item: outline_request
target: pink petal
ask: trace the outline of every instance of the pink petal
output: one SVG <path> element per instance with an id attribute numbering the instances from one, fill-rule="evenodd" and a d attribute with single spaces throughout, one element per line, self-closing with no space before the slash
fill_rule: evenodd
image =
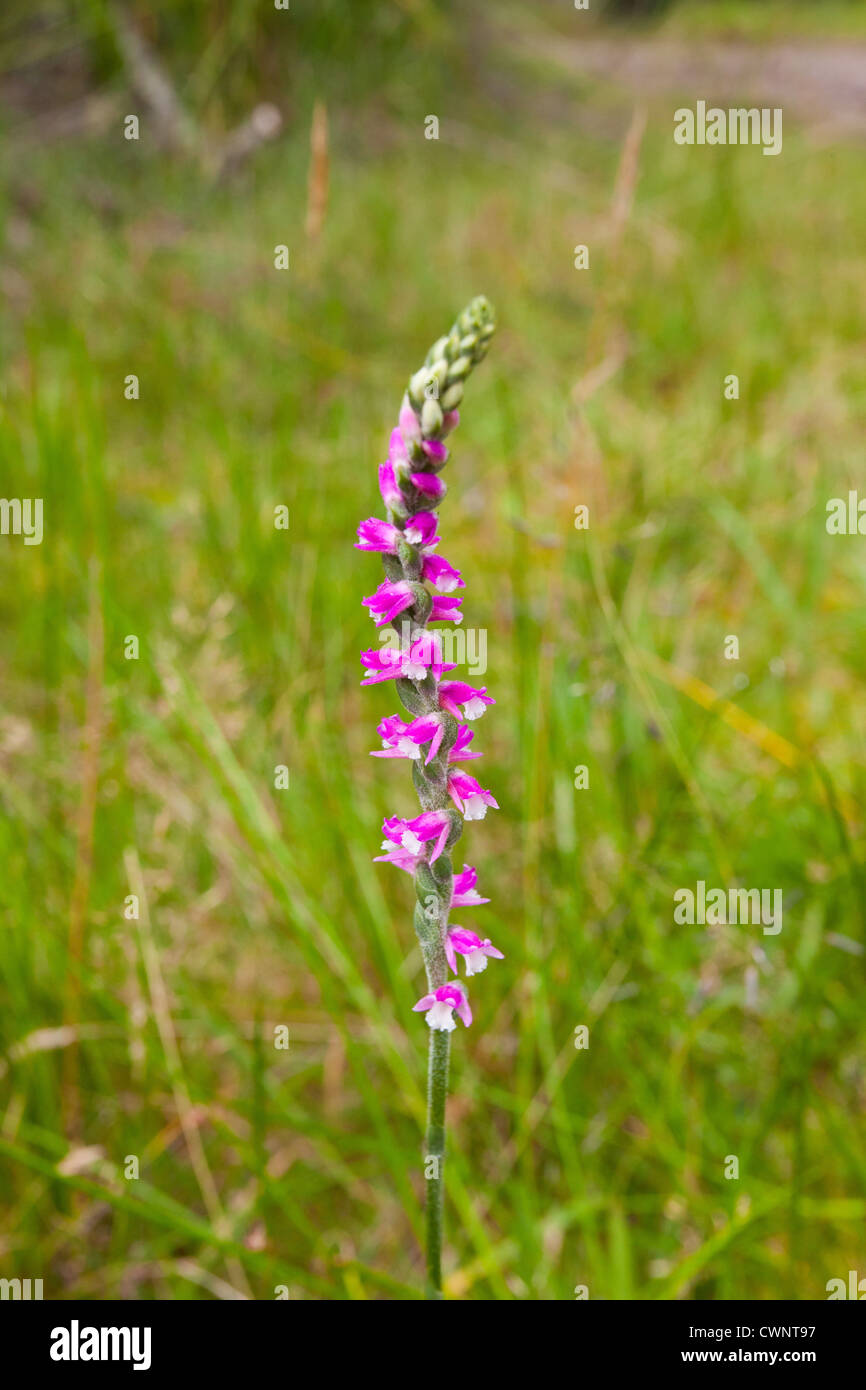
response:
<path id="1" fill-rule="evenodd" d="M 411 481 L 417 490 L 430 497 L 439 498 L 445 495 L 447 485 L 435 474 L 427 472 L 414 472 L 409 475 Z"/>
<path id="2" fill-rule="evenodd" d="M 443 851 L 450 829 L 450 820 L 446 820 L 443 826 L 436 843 L 434 851 L 430 859 L 431 864 L 436 861 Z"/>
<path id="3" fill-rule="evenodd" d="M 429 763 L 438 753 L 444 734 L 444 724 L 440 723 L 436 733 L 431 742 L 431 746 L 425 761 L 425 765 Z"/>

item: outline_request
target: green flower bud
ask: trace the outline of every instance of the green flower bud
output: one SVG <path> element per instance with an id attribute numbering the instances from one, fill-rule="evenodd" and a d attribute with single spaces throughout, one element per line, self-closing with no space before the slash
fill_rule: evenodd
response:
<path id="1" fill-rule="evenodd" d="M 415 599 L 412 611 L 415 623 L 423 627 L 426 623 L 432 609 L 432 595 L 424 584 L 412 581 L 411 586 Z"/>
<path id="2" fill-rule="evenodd" d="M 446 849 L 450 850 L 460 837 L 463 831 L 463 819 L 459 812 L 454 809 L 449 808 L 448 812 L 451 823 L 451 828 L 446 841 Z"/>
<path id="3" fill-rule="evenodd" d="M 423 405 L 425 398 L 425 388 L 429 380 L 429 370 L 426 366 L 414 373 L 410 380 L 407 393 L 411 404 L 418 412 Z"/>
<path id="4" fill-rule="evenodd" d="M 400 582 L 404 577 L 400 554 L 396 555 L 398 556 L 386 554 L 382 556 L 385 573 L 388 580 L 392 582 Z M 400 546 L 405 546 L 406 550 L 410 551 L 413 549 L 405 542 L 400 542 Z"/>
<path id="5" fill-rule="evenodd" d="M 422 561 L 418 548 L 412 545 L 404 539 L 399 539 L 396 556 L 382 555 L 387 577 L 395 582 L 405 578 L 412 580 L 420 580 Z M 390 566 L 389 561 L 397 567 L 393 571 Z"/>
<path id="6" fill-rule="evenodd" d="M 441 427 L 443 418 L 443 412 L 438 401 L 428 398 L 424 402 L 421 414 L 421 422 L 422 432 L 425 437 L 434 436 Z"/>
<path id="7" fill-rule="evenodd" d="M 445 757 L 453 746 L 456 740 L 460 726 L 459 722 L 449 713 L 443 711 L 442 715 L 444 722 L 444 732 L 438 756 L 440 759 Z"/>
<path id="8" fill-rule="evenodd" d="M 419 694 L 412 681 L 404 677 L 398 677 L 395 682 L 396 692 L 401 702 L 409 713 L 417 717 L 429 712 L 429 701 Z"/>
<path id="9" fill-rule="evenodd" d="M 448 376 L 448 384 L 458 381 L 463 381 L 468 376 L 472 369 L 474 364 L 471 356 L 467 355 L 462 355 L 455 361 L 451 365 Z"/>
<path id="10" fill-rule="evenodd" d="M 437 809 L 445 789 L 445 776 L 443 770 L 432 763 L 425 768 L 420 759 L 413 759 L 412 764 L 412 779 L 423 809 L 430 810 Z"/>
<path id="11" fill-rule="evenodd" d="M 432 364 L 437 359 L 445 355 L 446 347 L 449 340 L 447 334 L 438 340 L 431 348 L 427 355 L 426 360 L 427 364 Z"/>
<path id="12" fill-rule="evenodd" d="M 429 947 L 436 944 L 440 941 L 440 932 L 438 920 L 433 920 L 428 917 L 420 902 L 415 904 L 413 923 L 416 934 L 423 947 Z"/>
<path id="13" fill-rule="evenodd" d="M 435 703 L 437 699 L 437 685 L 435 679 L 429 671 L 424 680 L 417 683 L 417 688 L 422 696 L 426 696 L 428 702 L 422 712 L 429 712 L 430 709 L 435 707 Z"/>
<path id="14" fill-rule="evenodd" d="M 453 867 L 451 859 L 447 853 L 443 853 L 435 863 L 431 866 L 433 874 L 439 884 L 448 889 L 448 896 L 450 902 L 451 890 L 451 886 L 453 879 Z"/>
<path id="15" fill-rule="evenodd" d="M 413 470 L 427 462 L 427 457 L 424 452 L 419 441 L 413 439 L 407 442 L 407 451 L 410 462 L 413 466 Z"/>
<path id="16" fill-rule="evenodd" d="M 459 381 L 448 387 L 440 399 L 440 404 L 443 410 L 447 412 L 456 408 L 460 403 L 463 397 L 464 391 L 463 384 Z"/>
<path id="17" fill-rule="evenodd" d="M 442 888 L 434 876 L 433 870 L 427 862 L 422 860 L 417 864 L 414 879 L 416 894 L 418 901 L 426 910 L 430 908 L 429 899 L 432 895 L 440 904 L 442 899 Z M 428 916 L 433 915 L 428 912 Z"/>

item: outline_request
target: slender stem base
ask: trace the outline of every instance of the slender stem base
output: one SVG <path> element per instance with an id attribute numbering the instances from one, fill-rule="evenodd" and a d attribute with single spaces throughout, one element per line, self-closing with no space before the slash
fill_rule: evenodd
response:
<path id="1" fill-rule="evenodd" d="M 450 1033 L 444 1030 L 430 1029 L 428 1071 L 428 1099 L 425 1168 L 427 1180 L 426 1224 L 427 1268 L 426 1299 L 442 1299 L 441 1261 L 443 1232 L 445 1138 L 445 1112 L 448 1084 Z"/>

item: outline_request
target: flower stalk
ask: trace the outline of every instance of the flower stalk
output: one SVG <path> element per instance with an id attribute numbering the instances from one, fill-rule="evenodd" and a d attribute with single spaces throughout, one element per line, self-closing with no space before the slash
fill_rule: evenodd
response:
<path id="1" fill-rule="evenodd" d="M 445 1139 L 445 1109 L 447 1100 L 450 1047 L 450 1031 L 431 1028 L 429 1035 L 426 1148 L 426 1166 L 430 1173 L 427 1179 L 426 1226 L 426 1298 L 441 1299 L 441 1263 L 443 1232 Z"/>
<path id="2" fill-rule="evenodd" d="M 380 488 L 388 519 L 369 518 L 359 526 L 357 548 L 381 553 L 386 580 L 363 601 L 378 627 L 398 621 L 403 632 L 399 645 L 361 652 L 365 686 L 391 680 L 410 720 L 391 715 L 378 725 L 383 747 L 373 756 L 409 759 L 422 813 L 412 818 L 392 817 L 385 819 L 383 853 L 377 857 L 413 875 L 416 897 L 414 926 L 423 957 L 428 991 L 413 1008 L 426 1015 L 429 1037 L 425 1170 L 426 1184 L 427 1298 L 441 1298 L 445 1141 L 450 1041 L 456 1017 L 467 1027 L 473 1018 L 464 982 L 448 978 L 462 956 L 467 976 L 480 973 L 499 951 L 472 931 L 449 922 L 451 906 L 484 904 L 475 889 L 475 870 L 466 866 L 455 878 L 451 853 L 462 833 L 464 820 L 481 819 L 496 802 L 491 793 L 453 764 L 481 755 L 468 747 L 474 737 L 464 722 L 481 716 L 493 698 L 459 680 L 441 680 L 454 664 L 444 662 L 440 635 L 429 622 L 461 622 L 461 599 L 449 596 L 465 585 L 460 572 L 435 552 L 439 542 L 437 512 L 447 488 L 440 474 L 449 457 L 445 440 L 457 425 L 466 378 L 485 355 L 496 324 L 491 305 L 482 297 L 473 300 L 429 351 L 424 366 L 411 377 L 385 462 L 379 468 Z"/>

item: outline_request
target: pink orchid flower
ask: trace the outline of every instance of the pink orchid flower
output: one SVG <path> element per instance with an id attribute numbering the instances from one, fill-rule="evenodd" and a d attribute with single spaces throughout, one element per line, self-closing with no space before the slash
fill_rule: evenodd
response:
<path id="1" fill-rule="evenodd" d="M 431 439 L 422 441 L 422 448 L 424 452 L 432 461 L 443 465 L 448 460 L 448 449 L 440 439 Z"/>
<path id="2" fill-rule="evenodd" d="M 455 924 L 450 927 L 445 942 L 445 952 L 451 970 L 457 973 L 456 952 L 464 957 L 467 977 L 483 972 L 487 967 L 488 958 L 504 959 L 504 954 L 492 945 L 489 939 L 482 939 L 476 933 Z"/>
<path id="3" fill-rule="evenodd" d="M 389 440 L 388 460 L 396 470 L 403 466 L 408 466 L 409 456 L 406 442 L 399 427 L 395 427 L 392 431 Z"/>
<path id="4" fill-rule="evenodd" d="M 458 624 L 462 622 L 462 614 L 459 609 L 463 599 L 449 596 L 433 596 L 432 606 L 430 614 L 430 621 L 450 621 Z"/>
<path id="5" fill-rule="evenodd" d="M 477 880 L 477 873 L 473 866 L 464 865 L 464 869 L 458 874 L 454 876 L 453 885 L 452 906 L 477 906 L 487 904 L 490 900 L 479 895 L 476 888 Z"/>
<path id="6" fill-rule="evenodd" d="M 421 716 L 408 722 L 396 715 L 384 718 L 376 728 L 383 741 L 383 749 L 372 752 L 372 756 L 391 758 L 395 757 L 419 759 L 421 755 L 421 746 L 429 740 L 430 749 L 425 760 L 425 765 L 435 757 L 441 744 L 445 727 L 442 718 L 435 715 Z"/>
<path id="7" fill-rule="evenodd" d="M 376 626 L 380 627 L 388 623 L 416 602 L 417 595 L 408 581 L 399 581 L 395 582 L 383 581 L 372 595 L 365 597 L 362 601 L 376 619 Z M 433 596 L 430 620 L 452 621 L 459 624 L 462 620 L 462 615 L 458 609 L 463 600 L 447 596 Z"/>
<path id="8" fill-rule="evenodd" d="M 366 597 L 362 600 L 363 606 L 367 607 L 375 618 L 376 626 L 380 627 L 390 622 L 397 616 L 415 603 L 417 597 L 409 582 L 402 581 L 393 583 L 386 581 L 379 585 L 373 595 Z"/>
<path id="9" fill-rule="evenodd" d="M 452 799 L 466 821 L 484 819 L 488 806 L 498 810 L 498 803 L 489 791 L 482 788 L 476 779 L 467 773 L 457 770 L 448 773 L 448 790 Z"/>
<path id="10" fill-rule="evenodd" d="M 423 813 L 411 819 L 396 817 L 386 818 L 382 825 L 386 839 L 381 846 L 387 853 L 378 857 L 375 862 L 389 862 L 393 854 L 402 860 L 407 854 L 420 858 L 424 857 L 424 844 L 436 840 L 429 862 L 434 863 L 442 853 L 452 824 L 447 810 L 437 810 Z"/>
<path id="11" fill-rule="evenodd" d="M 421 436 L 421 425 L 419 419 L 405 395 L 400 410 L 398 420 L 398 425 L 402 438 L 408 442 L 420 442 Z"/>
<path id="12" fill-rule="evenodd" d="M 379 518 L 368 518 L 358 526 L 356 548 L 365 551 L 389 554 L 396 554 L 399 541 L 404 538 L 411 544 L 419 546 L 426 561 L 429 553 L 441 539 L 436 533 L 437 518 L 431 513 L 419 512 L 408 519 L 404 530 Z"/>
<path id="13" fill-rule="evenodd" d="M 380 492 L 386 506 L 393 509 L 405 508 L 405 500 L 398 483 L 393 464 L 390 459 L 381 464 L 378 471 Z"/>
<path id="14" fill-rule="evenodd" d="M 362 665 L 372 673 L 361 682 L 362 686 L 402 677 L 417 681 L 423 680 L 430 671 L 438 681 L 443 671 L 454 669 L 454 663 L 443 663 L 441 647 L 434 633 L 426 633 L 408 647 L 372 649 L 362 652 L 360 657 Z"/>
<path id="15" fill-rule="evenodd" d="M 465 583 L 459 571 L 450 565 L 443 557 L 431 554 L 425 554 L 423 560 L 421 578 L 443 592 L 448 594 L 458 588 L 465 587 Z"/>
<path id="16" fill-rule="evenodd" d="M 467 1028 L 472 1023 L 472 1013 L 467 996 L 457 985 L 447 984 L 437 988 L 434 992 L 424 995 L 413 1007 L 413 1011 L 427 1011 L 426 1022 L 431 1029 L 452 1031 L 457 1027 L 453 1016 L 455 1012 Z"/>
<path id="17" fill-rule="evenodd" d="M 439 543 L 440 538 L 436 533 L 437 519 L 433 513 L 425 512 L 417 512 L 408 519 L 403 534 L 406 540 L 415 545 L 421 545 L 422 553 Z"/>
<path id="18" fill-rule="evenodd" d="M 495 700 L 486 694 L 486 687 L 477 689 L 461 681 L 445 681 L 439 685 L 439 706 L 451 713 L 455 718 L 472 720 L 482 717 L 486 706 L 496 704 Z M 460 707 L 463 706 L 462 717 Z"/>
<path id="19" fill-rule="evenodd" d="M 371 751 L 371 756 L 386 758 L 406 758 L 417 760 L 421 755 L 421 746 L 429 741 L 430 748 L 424 761 L 425 765 L 435 758 L 441 745 L 445 727 L 441 717 L 434 714 L 421 716 L 407 722 L 397 715 L 389 716 L 380 721 L 377 731 L 382 739 L 383 749 Z M 461 725 L 454 743 L 448 753 L 448 763 L 482 757 L 481 751 L 472 752 L 468 747 L 475 734 L 465 726 Z"/>
<path id="20" fill-rule="evenodd" d="M 481 751 L 471 751 L 468 746 L 474 738 L 474 731 L 468 729 L 465 724 L 461 724 L 454 743 L 448 753 L 448 763 L 454 763 L 461 760 L 474 759 L 482 756 Z"/>
<path id="21" fill-rule="evenodd" d="M 440 501 L 447 491 L 446 483 L 436 474 L 431 472 L 417 471 L 409 475 L 411 482 L 421 494 Z"/>

